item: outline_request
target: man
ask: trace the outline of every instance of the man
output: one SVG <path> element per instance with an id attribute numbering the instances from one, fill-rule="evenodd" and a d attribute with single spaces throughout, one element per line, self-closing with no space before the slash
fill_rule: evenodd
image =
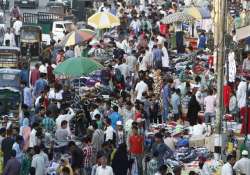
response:
<path id="1" fill-rule="evenodd" d="M 10 28 L 7 28 L 7 30 L 5 34 L 4 33 L 4 38 L 3 45 L 6 46 L 15 47 L 16 46 L 14 33 L 12 32 Z"/>
<path id="2" fill-rule="evenodd" d="M 30 108 L 34 107 L 33 106 L 32 94 L 32 90 L 29 86 L 28 88 L 28 84 L 25 82 L 21 82 L 21 84 L 23 87 L 23 103 L 29 107 Z"/>
<path id="3" fill-rule="evenodd" d="M 40 96 L 40 95 L 45 89 L 46 86 L 47 88 L 48 84 L 48 83 L 46 79 L 44 78 L 46 78 L 46 74 L 42 73 L 41 72 L 40 77 L 35 83 L 33 91 L 33 96 L 36 97 Z"/>
<path id="4" fill-rule="evenodd" d="M 21 163 L 23 157 L 23 153 L 22 148 L 23 137 L 18 135 L 15 142 L 14 143 L 12 147 L 13 151 L 14 149 L 16 153 L 16 156 L 15 156 L 17 160 Z"/>
<path id="5" fill-rule="evenodd" d="M 136 71 L 137 59 L 135 56 L 136 55 L 136 51 L 134 50 L 132 50 L 132 53 L 128 56 L 126 58 L 126 62 L 128 66 L 130 72 L 134 73 Z"/>
<path id="6" fill-rule="evenodd" d="M 154 152 L 158 152 L 159 154 L 158 163 L 159 161 L 159 166 L 163 165 L 164 163 L 164 156 L 167 155 L 170 157 L 173 155 L 173 151 L 164 143 L 162 134 L 160 133 L 156 133 L 155 136 L 155 141 L 152 146 L 152 150 L 151 151 L 153 155 Z"/>
<path id="7" fill-rule="evenodd" d="M 7 162 L 11 157 L 12 151 L 12 147 L 14 143 L 15 140 L 12 137 L 12 131 L 11 129 L 7 129 L 6 135 L 6 139 L 5 137 L 2 142 L 1 147 L 3 153 L 4 165 L 5 166 Z"/>
<path id="8" fill-rule="evenodd" d="M 206 96 L 204 100 L 205 110 L 204 114 L 205 116 L 205 122 L 206 124 L 211 123 L 213 126 L 215 118 L 216 107 L 215 109 L 216 105 L 216 98 L 214 94 L 213 93 L 213 89 L 212 91 L 210 88 L 209 93 L 207 97 Z"/>
<path id="9" fill-rule="evenodd" d="M 65 49 L 66 50 L 64 56 L 65 56 L 65 60 L 69 58 L 73 58 L 74 56 L 74 51 L 68 46 L 66 46 Z"/>
<path id="10" fill-rule="evenodd" d="M 121 116 L 118 112 L 118 106 L 114 105 L 116 106 L 113 106 L 113 111 L 109 117 L 111 121 L 111 126 L 112 124 L 113 129 L 116 129 L 116 125 L 117 121 L 122 121 L 122 117 Z"/>
<path id="11" fill-rule="evenodd" d="M 164 84 L 162 92 L 163 109 L 163 112 L 162 117 L 164 122 L 166 122 L 168 118 L 169 109 L 170 101 L 170 97 L 171 91 L 170 93 L 171 84 L 173 83 L 173 79 L 169 79 L 169 80 L 164 79 L 163 82 Z"/>
<path id="12" fill-rule="evenodd" d="M 98 127 L 97 123 L 93 123 L 92 126 L 93 126 L 94 132 L 92 136 L 92 144 L 96 152 L 99 152 L 101 150 L 102 144 L 104 141 L 104 134 L 102 130 L 98 128 Z"/>
<path id="13" fill-rule="evenodd" d="M 31 74 L 30 77 L 30 84 L 33 88 L 34 87 L 36 82 L 40 77 L 40 73 L 39 69 L 40 65 L 41 64 L 37 63 L 35 64 L 35 68 L 32 70 L 30 74 Z"/>
<path id="14" fill-rule="evenodd" d="M 233 155 L 228 155 L 227 158 L 227 163 L 226 163 L 222 166 L 221 173 L 223 175 L 233 175 L 233 166 L 235 162 L 235 157 L 231 156 Z"/>
<path id="15" fill-rule="evenodd" d="M 20 174 L 21 166 L 20 162 L 16 159 L 16 152 L 17 151 L 13 150 L 11 152 L 11 157 L 8 161 L 4 169 L 3 175 L 18 175 Z"/>
<path id="16" fill-rule="evenodd" d="M 236 162 L 234 166 L 233 167 L 233 168 L 236 172 L 241 174 L 244 175 L 250 175 L 250 159 L 248 157 L 248 152 L 247 150 L 243 150 L 242 153 L 242 158 Z"/>
<path id="17" fill-rule="evenodd" d="M 46 132 L 52 133 L 54 131 L 55 123 L 54 119 L 51 117 L 51 113 L 50 111 L 46 111 L 45 117 L 44 117 L 42 121 L 42 125 Z"/>
<path id="18" fill-rule="evenodd" d="M 249 72 L 250 70 L 250 52 L 249 54 L 248 52 L 247 57 L 248 58 L 244 59 L 242 67 L 242 71 L 245 72 Z"/>
<path id="19" fill-rule="evenodd" d="M 113 175 L 113 171 L 112 167 L 107 165 L 107 159 L 104 155 L 101 159 L 101 166 L 97 167 L 96 172 L 96 174 L 94 175 Z"/>
<path id="20" fill-rule="evenodd" d="M 71 133 L 69 124 L 71 119 L 75 116 L 75 113 L 72 108 L 68 108 L 68 111 L 63 109 L 61 111 L 61 115 L 58 116 L 56 120 L 56 124 L 57 128 L 61 128 L 61 123 L 64 119 L 65 120 L 68 122 L 67 125 L 67 129 L 69 133 Z"/>
<path id="21" fill-rule="evenodd" d="M 112 143 L 115 143 L 115 140 L 114 135 L 115 131 L 111 125 L 111 119 L 107 118 L 106 121 L 106 125 L 105 136 L 105 140 L 106 142 L 110 140 L 114 142 Z"/>
<path id="22" fill-rule="evenodd" d="M 180 89 L 176 89 L 174 93 L 173 95 L 172 93 L 171 102 L 172 108 L 173 110 L 174 120 L 177 121 L 181 115 L 181 109 L 180 111 L 181 107 L 181 103 L 180 94 Z"/>
<path id="23" fill-rule="evenodd" d="M 45 173 L 45 169 L 46 165 L 44 157 L 41 153 L 40 155 L 41 151 L 39 146 L 35 146 L 34 149 L 35 154 L 32 159 L 31 166 L 31 172 L 32 172 L 36 175 L 44 175 Z"/>
<path id="24" fill-rule="evenodd" d="M 92 165 L 93 161 L 92 163 L 93 157 L 93 151 L 94 153 L 93 147 L 91 143 L 91 138 L 88 136 L 87 135 L 84 139 L 84 145 L 83 150 L 82 148 L 84 158 L 83 162 L 85 175 L 91 175 Z"/>
<path id="25" fill-rule="evenodd" d="M 136 84 L 135 91 L 135 95 L 137 100 L 141 101 L 142 97 L 142 94 L 146 92 L 147 94 L 148 90 L 148 85 L 144 82 L 144 78 L 143 75 L 140 75 L 140 81 Z"/>
<path id="26" fill-rule="evenodd" d="M 15 42 L 17 47 L 21 46 L 20 45 L 20 30 L 22 26 L 22 20 L 21 22 L 19 15 L 16 19 L 16 20 L 13 25 L 15 37 Z"/>
<path id="27" fill-rule="evenodd" d="M 76 145 L 74 141 L 70 141 L 68 145 L 69 150 L 71 154 L 71 164 L 73 171 L 77 174 L 78 172 L 80 175 L 83 169 L 83 161 L 84 159 L 82 150 L 77 146 Z"/>
<path id="28" fill-rule="evenodd" d="M 57 145 L 58 143 L 59 149 L 60 149 L 62 153 L 65 153 L 68 143 L 68 139 L 70 135 L 70 134 L 67 129 L 68 122 L 65 120 L 64 119 L 61 123 L 61 128 L 57 128 L 55 135 L 56 141 Z"/>
<path id="29" fill-rule="evenodd" d="M 144 140 L 143 136 L 139 135 L 138 131 L 138 127 L 137 126 L 133 126 L 132 129 L 132 133 L 133 133 L 129 138 L 129 151 L 133 158 L 134 157 L 137 161 L 138 165 L 138 169 L 139 175 L 142 175 L 143 172 L 142 167 L 142 162 L 144 150 Z"/>
<path id="30" fill-rule="evenodd" d="M 155 45 L 154 45 L 152 50 L 152 54 L 153 64 L 154 68 L 159 69 L 163 68 L 162 67 L 162 61 L 163 53 L 160 47 L 160 44 L 159 46 Z"/>
<path id="31" fill-rule="evenodd" d="M 32 127 L 32 129 L 30 135 L 29 143 L 29 147 L 31 147 L 31 148 L 37 145 L 38 144 L 37 131 L 37 130 L 39 126 L 39 124 L 35 122 Z"/>
<path id="32" fill-rule="evenodd" d="M 125 80 L 126 80 L 126 79 L 129 75 L 129 67 L 126 63 L 126 59 L 122 59 L 120 62 L 122 63 L 120 64 L 119 64 L 117 68 L 119 69 Z"/>

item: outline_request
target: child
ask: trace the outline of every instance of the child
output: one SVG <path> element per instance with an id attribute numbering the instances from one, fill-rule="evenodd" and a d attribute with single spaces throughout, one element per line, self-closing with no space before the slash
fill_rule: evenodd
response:
<path id="1" fill-rule="evenodd" d="M 159 154 L 156 150 L 153 154 L 153 156 L 151 160 L 149 162 L 147 168 L 147 174 L 150 175 L 154 175 L 157 171 L 159 167 L 158 162 L 158 158 Z"/>
<path id="2" fill-rule="evenodd" d="M 122 122 L 121 121 L 117 121 L 116 126 L 117 124 L 116 131 L 116 139 L 117 137 L 116 141 L 117 143 L 116 142 L 117 146 L 118 146 L 123 143 L 125 143 L 125 134 L 123 129 Z"/>

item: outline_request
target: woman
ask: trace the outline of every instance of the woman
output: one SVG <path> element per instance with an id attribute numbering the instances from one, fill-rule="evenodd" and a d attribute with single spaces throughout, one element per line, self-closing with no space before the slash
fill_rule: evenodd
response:
<path id="1" fill-rule="evenodd" d="M 115 175 L 127 175 L 127 174 L 129 167 L 129 161 L 128 156 L 127 147 L 125 143 L 121 144 L 120 144 L 114 156 L 112 163 L 112 167 Z"/>
<path id="2" fill-rule="evenodd" d="M 22 127 L 20 129 L 20 134 L 23 138 L 24 142 L 23 149 L 24 151 L 28 149 L 29 148 L 29 144 L 31 129 L 29 125 L 29 120 L 28 118 L 24 118 L 23 121 Z"/>
<path id="3" fill-rule="evenodd" d="M 187 117 L 189 121 L 191 126 L 195 125 L 197 124 L 198 114 L 198 113 L 201 109 L 200 105 L 196 98 L 195 93 L 196 95 L 197 88 L 194 88 L 193 91 L 191 98 L 188 105 L 188 110 Z"/>

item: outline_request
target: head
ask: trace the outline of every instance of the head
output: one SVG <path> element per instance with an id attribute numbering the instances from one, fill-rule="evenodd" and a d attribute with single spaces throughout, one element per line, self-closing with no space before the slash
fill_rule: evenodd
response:
<path id="1" fill-rule="evenodd" d="M 41 151 L 39 146 L 34 146 L 34 153 L 36 154 L 40 154 Z"/>
<path id="2" fill-rule="evenodd" d="M 18 135 L 16 138 L 16 143 L 18 143 L 20 145 L 23 141 L 23 137 Z"/>
<path id="3" fill-rule="evenodd" d="M 69 167 L 66 167 L 66 166 L 62 168 L 62 175 L 70 175 L 71 172 L 70 171 Z"/>
<path id="4" fill-rule="evenodd" d="M 242 157 L 248 157 L 248 151 L 247 150 L 243 150 L 242 153 Z"/>
<path id="5" fill-rule="evenodd" d="M 230 154 L 230 155 L 227 156 L 227 162 L 231 164 L 233 166 L 236 160 L 234 156 Z"/>
<path id="6" fill-rule="evenodd" d="M 132 131 L 134 135 L 138 135 L 138 127 L 137 126 L 133 126 L 132 129 Z"/>
<path id="7" fill-rule="evenodd" d="M 162 135 L 161 133 L 156 133 L 155 136 L 155 142 L 157 143 L 161 143 L 162 141 L 163 136 Z"/>
<path id="8" fill-rule="evenodd" d="M 11 157 L 14 158 L 16 157 L 16 152 L 17 151 L 13 150 L 11 152 Z"/>
<path id="9" fill-rule="evenodd" d="M 68 121 L 64 120 L 61 122 L 61 127 L 62 129 L 66 129 L 68 124 Z"/>
<path id="10" fill-rule="evenodd" d="M 167 169 L 168 169 L 166 165 L 161 165 L 159 168 L 159 172 L 164 175 L 166 173 Z"/>
<path id="11" fill-rule="evenodd" d="M 106 166 L 107 164 L 107 158 L 104 156 L 103 155 L 100 161 L 102 166 Z"/>
<path id="12" fill-rule="evenodd" d="M 116 106 L 113 106 L 113 110 L 114 112 L 118 112 L 118 106 L 114 105 Z"/>
<path id="13" fill-rule="evenodd" d="M 71 152 L 74 148 L 75 150 L 76 145 L 74 141 L 70 141 L 68 144 L 68 147 Z"/>

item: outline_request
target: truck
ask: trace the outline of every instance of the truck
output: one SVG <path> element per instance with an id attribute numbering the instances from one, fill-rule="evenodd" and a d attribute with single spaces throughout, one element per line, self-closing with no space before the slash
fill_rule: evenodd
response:
<path id="1" fill-rule="evenodd" d="M 53 39 L 57 41 L 62 39 L 65 35 L 66 32 L 70 32 L 73 24 L 74 23 L 70 20 L 65 20 L 65 16 L 59 14 L 53 13 L 41 12 L 37 12 L 39 13 L 24 13 L 23 16 L 23 25 L 31 25 L 40 26 L 42 29 L 42 41 L 48 43 L 47 39 L 51 37 L 51 34 L 53 34 Z M 46 40 L 44 39 L 47 38 Z"/>
<path id="2" fill-rule="evenodd" d="M 16 5 L 21 8 L 30 8 L 35 9 L 39 7 L 39 0 L 15 0 L 14 3 Z"/>

